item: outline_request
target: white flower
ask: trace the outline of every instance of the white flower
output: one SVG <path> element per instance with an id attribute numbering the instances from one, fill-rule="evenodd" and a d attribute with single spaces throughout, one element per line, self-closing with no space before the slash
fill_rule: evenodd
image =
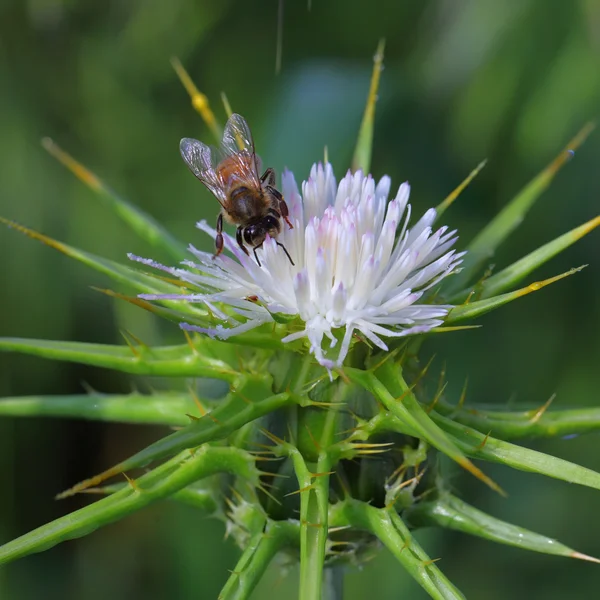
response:
<path id="1" fill-rule="evenodd" d="M 302 186 L 302 197 L 291 172 L 284 173 L 282 190 L 288 206 L 293 229 L 286 226 L 278 238 L 286 247 L 295 264 L 291 263 L 273 239 L 267 239 L 258 253 L 261 265 L 241 250 L 231 236 L 225 234 L 225 247 L 234 256 L 221 255 L 215 259 L 208 253 L 189 247 L 196 260 L 182 263 L 188 268 L 171 269 L 132 255 L 132 259 L 165 270 L 198 288 L 199 292 L 187 295 L 141 295 L 148 300 L 181 300 L 204 303 L 223 323 L 214 328 L 204 328 L 181 322 L 182 329 L 201 332 L 222 339 L 237 335 L 273 320 L 275 313 L 301 317 L 304 328 L 283 338 L 283 342 L 306 338 L 317 361 L 329 370 L 341 366 L 348 353 L 354 332 L 358 331 L 375 346 L 388 350 L 381 337 L 398 337 L 424 332 L 441 325 L 452 305 L 416 304 L 426 291 L 456 269 L 464 254 L 450 249 L 457 239 L 456 232 L 443 227 L 433 232 L 432 227 L 437 212 L 429 209 L 412 228 L 408 227 L 411 212 L 408 182 L 401 185 L 394 199 L 387 203 L 391 181 L 386 175 L 376 185 L 372 177 L 349 172 L 337 186 L 331 165 L 312 166 L 309 178 Z M 203 220 L 197 227 L 214 237 L 216 231 Z M 219 309 L 220 305 L 229 305 L 238 317 L 233 317 Z"/>

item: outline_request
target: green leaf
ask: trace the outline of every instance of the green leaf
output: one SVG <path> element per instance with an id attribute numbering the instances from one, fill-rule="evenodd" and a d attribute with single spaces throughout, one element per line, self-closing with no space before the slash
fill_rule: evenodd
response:
<path id="1" fill-rule="evenodd" d="M 61 360 L 108 368 L 134 374 L 173 377 L 202 377 L 222 379 L 231 382 L 235 380 L 237 374 L 227 363 L 213 358 L 203 351 L 207 347 L 205 338 L 201 338 L 191 345 L 187 344 L 152 348 L 141 344 L 125 346 L 31 339 L 11 338 L 0 338 L 0 351 L 11 351 L 56 360 Z"/>
<path id="2" fill-rule="evenodd" d="M 600 474 L 581 466 L 553 456 L 523 447 L 485 435 L 478 431 L 455 422 L 432 411 L 430 416 L 468 456 L 502 464 L 519 470 L 536 473 L 571 483 L 574 483 L 600 490 Z"/>
<path id="3" fill-rule="evenodd" d="M 359 132 L 357 143 L 352 161 L 352 171 L 360 170 L 365 174 L 369 174 L 370 170 L 371 157 L 372 151 L 375 107 L 378 96 L 378 90 L 381 71 L 383 70 L 383 63 L 385 44 L 385 40 L 381 39 L 379 43 L 374 58 L 374 64 L 368 98 Z"/>
<path id="4" fill-rule="evenodd" d="M 59 495 L 58 498 L 66 497 L 98 485 L 108 479 L 125 471 L 145 466 L 154 461 L 171 456 L 185 449 L 194 448 L 211 441 L 225 438 L 246 424 L 290 403 L 290 395 L 286 393 L 272 395 L 270 377 L 255 375 L 240 375 L 232 387 L 232 391 L 211 411 L 207 415 L 179 430 L 161 439 L 102 473 L 81 482 Z"/>
<path id="5" fill-rule="evenodd" d="M 468 252 L 463 262 L 461 272 L 449 279 L 446 287 L 447 297 L 451 297 L 457 292 L 466 286 L 482 267 L 493 255 L 502 242 L 520 225 L 529 210 L 538 198 L 549 186 L 560 168 L 570 160 L 574 152 L 585 140 L 595 127 L 594 123 L 588 123 L 580 131 L 567 145 L 559 155 L 540 173 L 521 190 L 517 195 L 476 237 L 467 247 Z"/>
<path id="6" fill-rule="evenodd" d="M 470 173 L 436 208 L 436 222 L 453 203 L 464 190 L 479 173 L 483 169 L 488 160 L 484 160 L 473 170 Z"/>
<path id="7" fill-rule="evenodd" d="M 156 392 L 149 395 L 134 393 L 125 395 L 113 394 L 103 394 L 94 392 L 89 394 L 61 396 L 37 396 L 0 398 L 0 416 L 23 417 L 50 417 L 75 418 L 102 421 L 144 424 L 156 424 L 170 426 L 186 426 L 190 421 L 188 414 L 202 416 L 190 393 L 185 394 L 172 392 Z"/>
<path id="8" fill-rule="evenodd" d="M 181 284 L 177 279 L 170 283 L 158 277 L 145 274 L 137 270 L 67 245 L 3 217 L 0 217 L 0 222 L 15 230 L 41 242 L 54 249 L 109 277 L 118 283 L 143 293 L 168 294 L 181 294 Z M 174 307 L 178 313 L 185 313 L 185 318 L 195 318 L 201 323 L 206 323 L 208 314 L 206 310 L 200 309 L 188 302 L 163 301 L 164 305 Z M 136 298 L 137 304 L 149 310 L 153 309 L 151 304 Z"/>
<path id="9" fill-rule="evenodd" d="M 470 303 L 466 303 L 453 308 L 448 315 L 445 321 L 445 325 L 451 324 L 481 316 L 512 301 L 528 294 L 539 290 L 544 287 L 582 270 L 586 265 L 574 268 L 557 276 L 533 283 L 525 287 L 515 291 Z"/>
<path id="10" fill-rule="evenodd" d="M 177 240 L 161 225 L 155 219 L 127 201 L 121 198 L 93 173 L 63 150 L 49 138 L 43 138 L 42 143 L 43 147 L 54 157 L 66 167 L 79 179 L 96 193 L 100 199 L 104 203 L 127 224 L 138 237 L 148 242 L 157 249 L 165 251 L 169 256 L 176 260 L 180 260 L 186 255 L 186 248 Z"/>
<path id="11" fill-rule="evenodd" d="M 248 480 L 254 485 L 259 484 L 259 476 L 252 456 L 243 450 L 231 447 L 216 447 L 204 446 L 194 453 L 184 452 L 111 495 L 83 508 L 36 529 L 0 547 L 0 566 L 33 553 L 46 550 L 62 542 L 84 536 L 105 525 L 117 521 L 155 501 L 168 497 L 198 480 L 220 472 L 229 472 Z"/>
<path id="12" fill-rule="evenodd" d="M 482 282 L 480 298 L 484 299 L 503 292 L 517 284 L 525 277 L 552 258 L 586 235 L 600 224 L 600 216 L 595 218 L 548 243 Z"/>
<path id="13" fill-rule="evenodd" d="M 400 367 L 388 360 L 377 369 L 377 376 L 372 372 L 362 371 L 358 369 L 346 368 L 345 372 L 348 377 L 372 393 L 383 405 L 402 425 L 403 430 L 406 424 L 413 432 L 415 436 L 423 439 L 453 460 L 491 488 L 504 495 L 502 489 L 471 462 L 449 436 L 432 420 L 419 403 L 401 375 Z"/>
<path id="14" fill-rule="evenodd" d="M 455 600 L 464 598 L 460 591 L 450 582 L 438 567 L 435 560 L 431 560 L 412 535 L 395 510 L 381 509 L 375 508 L 365 503 L 353 500 L 346 500 L 336 508 L 336 514 L 332 516 L 332 521 L 343 526 L 344 520 L 354 527 L 370 532 L 379 539 L 406 569 L 419 585 L 433 598 L 437 600 Z"/>
<path id="15" fill-rule="evenodd" d="M 415 527 L 438 526 L 459 531 L 500 543 L 518 547 L 523 549 L 542 553 L 587 560 L 593 562 L 600 562 L 594 558 L 577 552 L 553 539 L 495 518 L 473 507 L 447 492 L 443 492 L 435 501 L 416 503 L 404 513 L 410 525 Z"/>
<path id="16" fill-rule="evenodd" d="M 533 409 L 515 412 L 507 411 L 493 411 L 486 407 L 456 408 L 439 401 L 435 406 L 435 411 L 451 418 L 455 421 L 482 431 L 490 431 L 495 437 L 506 440 L 524 438 L 542 438 L 559 437 L 596 431 L 600 430 L 600 408 L 590 408 L 546 411 L 548 403 Z"/>

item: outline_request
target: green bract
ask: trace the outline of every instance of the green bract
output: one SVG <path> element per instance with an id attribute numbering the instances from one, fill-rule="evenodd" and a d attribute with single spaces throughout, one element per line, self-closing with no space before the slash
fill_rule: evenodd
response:
<path id="1" fill-rule="evenodd" d="M 436 454 L 443 453 L 497 492 L 505 493 L 472 459 L 499 463 L 600 490 L 600 475 L 575 464 L 512 443 L 526 436 L 558 436 L 600 429 L 599 409 L 554 411 L 545 406 L 525 412 L 509 412 L 495 407 L 452 405 L 445 396 L 444 376 L 433 393 L 427 384 L 434 368 L 418 361 L 423 338 L 473 325 L 470 321 L 580 269 L 543 281 L 531 282 L 530 273 L 600 224 L 598 216 L 492 275 L 483 277 L 491 256 L 517 226 L 563 164 L 591 130 L 587 125 L 547 169 L 543 171 L 468 245 L 462 268 L 437 284 L 426 301 L 430 305 L 454 304 L 442 325 L 406 337 L 392 338 L 386 350 L 357 332 L 342 366 L 314 357 L 314 348 L 296 334 L 304 326 L 297 314 L 274 313 L 272 321 L 225 339 L 184 331 L 180 346 L 149 347 L 131 335 L 123 346 L 12 338 L 0 338 L 0 350 L 109 368 L 132 374 L 169 378 L 195 378 L 197 383 L 191 390 L 122 395 L 93 394 L 76 396 L 7 398 L 0 401 L 0 416 L 58 416 L 180 427 L 134 455 L 64 492 L 60 498 L 92 488 L 105 497 L 0 547 L 1 565 L 90 532 L 164 498 L 183 502 L 224 521 L 243 551 L 220 596 L 223 600 L 248 598 L 273 557 L 281 551 L 300 563 L 300 600 L 318 600 L 324 585 L 324 569 L 347 563 L 359 563 L 382 542 L 432 598 L 463 598 L 460 592 L 413 538 L 412 530 L 426 526 L 449 528 L 534 551 L 596 561 L 553 540 L 489 516 L 454 496 L 436 467 Z M 4 223 L 111 277 L 120 291 L 101 290 L 192 330 L 214 326 L 219 319 L 207 305 L 178 300 L 197 291 L 187 282 L 114 262 L 61 243 L 3 218 Z M 184 247 L 148 216 L 116 195 L 101 181 L 48 140 L 45 147 L 93 189 L 135 233 L 177 262 L 185 257 Z M 369 173 L 375 102 L 384 44 L 379 45 L 372 84 L 352 167 Z M 220 133 L 207 103 L 177 62 L 178 72 L 216 137 Z M 135 468 L 151 466 L 148 473 L 125 484 L 103 485 L 107 479 Z M 216 400 L 202 380 L 220 380 L 226 393 Z M 437 208 L 438 218 L 456 198 L 475 172 Z M 235 314 L 225 303 L 219 310 L 226 318 Z M 339 345 L 344 331 L 334 330 Z M 169 298 L 141 299 L 138 294 Z M 337 583 L 329 591 L 339 595 Z"/>

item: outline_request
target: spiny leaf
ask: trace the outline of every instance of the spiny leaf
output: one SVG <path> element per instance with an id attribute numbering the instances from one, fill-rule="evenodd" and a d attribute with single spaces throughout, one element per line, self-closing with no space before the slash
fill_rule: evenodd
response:
<path id="1" fill-rule="evenodd" d="M 600 474 L 581 466 L 559 458 L 523 447 L 485 435 L 478 431 L 455 422 L 432 411 L 429 415 L 453 440 L 466 454 L 474 458 L 478 458 L 505 465 L 516 469 L 535 473 L 600 490 Z"/>
<path id="2" fill-rule="evenodd" d="M 158 249 L 164 250 L 169 256 L 176 260 L 182 259 L 186 252 L 185 247 L 177 240 L 161 225 L 152 217 L 137 207 L 120 197 L 100 180 L 97 176 L 63 150 L 49 138 L 43 138 L 42 143 L 43 147 L 54 157 L 66 167 L 80 180 L 98 194 L 99 198 L 125 222 L 139 237 Z"/>
<path id="3" fill-rule="evenodd" d="M 171 57 L 171 64 L 180 80 L 190 97 L 192 105 L 195 111 L 199 113 L 202 118 L 211 131 L 217 143 L 220 143 L 222 134 L 221 128 L 217 122 L 208 100 L 206 96 L 200 92 L 183 66 L 177 57 Z"/>
<path id="4" fill-rule="evenodd" d="M 600 215 L 584 224 L 566 233 L 541 247 L 492 276 L 482 282 L 480 298 L 485 299 L 505 291 L 520 282 L 524 277 L 586 235 L 600 225 Z"/>
<path id="5" fill-rule="evenodd" d="M 106 480 L 127 470 L 145 466 L 153 461 L 172 456 L 182 450 L 197 447 L 207 442 L 225 438 L 244 425 L 289 403 L 291 397 L 286 393 L 271 395 L 268 377 L 244 375 L 239 377 L 235 388 L 225 399 L 221 400 L 217 407 L 205 416 L 174 433 L 159 440 L 127 459 L 107 470 L 72 487 L 58 496 L 60 498 L 66 497 L 98 485 Z"/>
<path id="6" fill-rule="evenodd" d="M 109 277 L 119 283 L 140 292 L 162 294 L 174 294 L 182 292 L 179 285 L 172 284 L 159 277 L 147 275 L 139 271 L 121 264 L 75 248 L 0 216 L 0 222 L 11 228 L 56 250 Z M 207 311 L 198 308 L 186 302 L 163 302 L 168 306 L 175 306 L 179 312 L 185 313 L 202 320 L 208 315 Z"/>
<path id="7" fill-rule="evenodd" d="M 61 360 L 114 369 L 132 374 L 172 377 L 205 377 L 221 379 L 231 382 L 236 379 L 237 373 L 226 363 L 200 351 L 206 342 L 204 339 L 197 342 L 198 346 L 193 349 L 187 344 L 152 348 L 141 346 L 125 346 L 44 340 L 13 338 L 0 338 L 0 351 L 13 351 L 55 360 Z"/>
<path id="8" fill-rule="evenodd" d="M 352 171 L 360 170 L 367 175 L 370 170 L 371 156 L 372 150 L 375 107 L 378 96 L 378 91 L 380 76 L 383 66 L 383 61 L 385 44 L 385 40 L 381 39 L 379 43 L 374 58 L 374 64 L 368 98 L 359 132 L 357 143 L 352 161 Z"/>
<path id="9" fill-rule="evenodd" d="M 461 289 L 467 286 L 469 282 L 481 268 L 483 264 L 490 259 L 500 245 L 520 224 L 537 199 L 550 184 L 560 168 L 570 160 L 574 152 L 585 140 L 595 127 L 595 123 L 587 123 L 552 162 L 520 191 L 517 195 L 476 237 L 467 247 L 468 253 L 463 262 L 461 272 L 449 279 L 446 288 L 448 297 L 452 296 Z"/>
<path id="10" fill-rule="evenodd" d="M 540 290 L 544 287 L 582 270 L 586 265 L 574 268 L 557 276 L 533 283 L 521 289 L 482 300 L 457 306 L 452 309 L 445 320 L 445 324 L 450 324 L 473 318 L 478 317 L 530 293 Z"/>
<path id="11" fill-rule="evenodd" d="M 577 552 L 553 539 L 495 518 L 475 508 L 447 492 L 443 492 L 440 497 L 433 501 L 418 503 L 409 508 L 406 514 L 409 523 L 415 527 L 434 526 L 452 529 L 497 542 L 537 552 L 574 558 L 600 563 L 598 559 Z"/>
<path id="12" fill-rule="evenodd" d="M 189 415 L 201 416 L 190 394 L 164 392 L 149 394 L 132 393 L 127 395 L 115 394 L 95 393 L 63 396 L 35 396 L 0 398 L 0 415 L 16 417 L 49 417 L 78 418 L 102 421 L 147 424 L 156 424 L 172 426 L 186 426 L 190 421 Z"/>
<path id="13" fill-rule="evenodd" d="M 447 210 L 463 191 L 479 173 L 485 166 L 488 160 L 482 160 L 476 168 L 472 170 L 468 176 L 436 207 L 436 221 Z"/>
<path id="14" fill-rule="evenodd" d="M 449 416 L 455 421 L 482 431 L 491 431 L 495 437 L 506 440 L 524 438 L 553 438 L 590 432 L 600 430 L 600 408 L 590 408 L 546 411 L 544 406 L 518 412 L 506 411 L 493 411 L 486 407 L 473 407 L 457 409 L 441 401 L 436 404 L 435 410 L 445 416 Z"/>
<path id="15" fill-rule="evenodd" d="M 387 361 L 377 372 L 377 377 L 374 373 L 346 367 L 345 372 L 349 378 L 371 392 L 400 423 L 405 424 L 412 430 L 412 434 L 423 439 L 455 461 L 463 468 L 471 473 L 491 488 L 504 495 L 503 490 L 471 462 L 449 436 L 436 425 L 418 402 L 411 391 L 401 377 L 399 368 Z"/>
<path id="16" fill-rule="evenodd" d="M 170 496 L 194 482 L 220 472 L 229 472 L 250 481 L 255 485 L 259 483 L 259 476 L 252 456 L 241 449 L 230 447 L 214 447 L 204 446 L 192 454 L 186 451 L 177 456 L 113 494 L 81 509 L 55 520 L 24 535 L 0 547 L 0 566 L 28 555 L 48 549 L 64 541 L 84 536 L 103 526 L 121 519 L 153 502 Z"/>
<path id="17" fill-rule="evenodd" d="M 464 599 L 463 595 L 446 577 L 437 565 L 435 560 L 431 560 L 418 543 L 395 510 L 379 509 L 362 502 L 350 500 L 339 503 L 331 522 L 337 524 L 346 522 L 356 528 L 368 531 L 377 537 L 406 569 L 419 585 L 435 600 L 453 600 Z"/>

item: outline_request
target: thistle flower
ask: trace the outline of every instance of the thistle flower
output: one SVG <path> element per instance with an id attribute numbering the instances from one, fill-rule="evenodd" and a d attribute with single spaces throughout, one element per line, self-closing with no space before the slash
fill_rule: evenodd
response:
<path id="1" fill-rule="evenodd" d="M 287 171 L 283 177 L 283 192 L 289 206 L 293 229 L 285 229 L 280 237 L 293 259 L 293 266 L 273 239 L 268 239 L 259 250 L 260 264 L 242 251 L 231 236 L 225 235 L 226 247 L 235 257 L 215 257 L 189 246 L 196 261 L 184 261 L 185 269 L 172 269 L 130 254 L 133 260 L 166 270 L 192 286 L 192 294 L 140 294 L 146 300 L 174 300 L 205 304 L 222 322 L 215 327 L 207 328 L 183 322 L 181 328 L 225 339 L 266 323 L 279 320 L 279 315 L 300 318 L 302 328 L 283 337 L 283 343 L 307 337 L 316 360 L 328 369 L 341 366 L 349 351 L 353 334 L 357 330 L 379 349 L 389 349 L 381 337 L 400 337 L 425 332 L 440 325 L 452 306 L 445 304 L 419 303 L 435 285 L 457 268 L 464 254 L 450 249 L 457 239 L 456 232 L 443 227 L 432 232 L 436 211 L 430 208 L 414 226 L 408 227 L 412 209 L 408 203 L 410 188 L 403 182 L 394 198 L 388 202 L 391 180 L 384 176 L 376 185 L 373 177 L 349 172 L 337 186 L 331 164 L 313 166 L 300 194 L 293 174 Z M 197 227 L 213 237 L 217 233 L 202 220 Z M 225 313 L 221 305 L 232 307 L 235 317 Z M 323 338 L 329 339 L 329 348 L 323 349 Z M 343 331 L 341 345 L 335 330 Z"/>
<path id="2" fill-rule="evenodd" d="M 532 271 L 600 225 L 599 216 L 549 242 L 491 276 L 482 277 L 488 261 L 592 128 L 587 125 L 549 165 L 461 253 L 452 249 L 458 236 L 444 227 L 433 231 L 433 224 L 477 173 L 478 168 L 445 200 L 410 227 L 409 185 L 404 183 L 390 201 L 390 178 L 384 177 L 376 184 L 369 175 L 374 107 L 383 49 L 380 45 L 353 168 L 337 185 L 330 164 L 314 166 L 300 193 L 291 173 L 284 173 L 282 185 L 294 227 L 280 233 L 294 265 L 271 238 L 258 251 L 260 265 L 225 235 L 226 253 L 216 258 L 191 246 L 192 257 L 176 268 L 131 255 L 132 260 L 170 273 L 166 279 L 79 250 L 0 217 L 1 221 L 134 289 L 136 296 L 102 290 L 177 323 L 185 330 L 185 344 L 151 348 L 132 335 L 123 346 L 0 337 L 0 350 L 15 351 L 155 377 L 194 378 L 198 384 L 188 390 L 125 395 L 94 394 L 92 403 L 85 396 L 10 398 L 0 401 L 0 415 L 56 415 L 177 426 L 176 430 L 103 472 L 58 495 L 62 497 L 91 488 L 107 497 L 0 546 L 0 565 L 84 534 L 166 497 L 193 505 L 198 511 L 221 518 L 244 551 L 219 596 L 224 600 L 248 598 L 271 560 L 279 551 L 300 560 L 300 600 L 321 599 L 326 565 L 360 562 L 380 541 L 433 598 L 464 598 L 412 535 L 411 529 L 426 526 L 444 527 L 530 550 L 600 562 L 553 540 L 482 513 L 451 494 L 436 466 L 436 453 L 443 453 L 496 491 L 503 491 L 470 461 L 473 457 L 600 490 L 600 473 L 507 441 L 531 435 L 551 437 L 600 429 L 597 409 L 545 412 L 548 406 L 520 412 L 463 408 L 464 395 L 454 405 L 445 394 L 446 374 L 443 368 L 436 391 L 428 386 L 420 358 L 419 334 L 451 329 L 579 270 L 517 288 Z M 159 223 L 110 191 L 101 180 L 48 140 L 45 147 L 86 183 L 140 236 L 177 262 L 186 256 L 185 249 Z M 168 459 L 128 484 L 99 487 L 109 477 Z M 205 118 L 208 106 L 178 62 L 175 67 Z M 206 391 L 203 378 L 223 380 L 228 391 L 219 400 Z M 416 336 L 407 353 L 388 348 L 385 338 Z M 351 349 L 356 336 L 367 340 L 373 346 L 362 353 Z M 202 221 L 198 228 L 214 237 L 216 232 Z M 342 597 L 334 584 L 331 597 Z"/>

